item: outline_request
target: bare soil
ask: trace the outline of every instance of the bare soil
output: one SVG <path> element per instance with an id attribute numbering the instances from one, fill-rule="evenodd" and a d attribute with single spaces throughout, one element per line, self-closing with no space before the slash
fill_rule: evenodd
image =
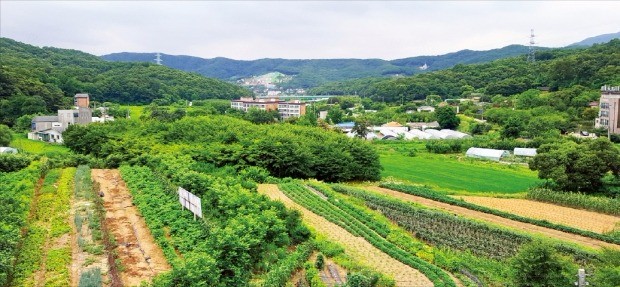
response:
<path id="1" fill-rule="evenodd" d="M 287 207 L 297 209 L 302 213 L 303 221 L 314 229 L 328 238 L 344 247 L 347 254 L 362 264 L 370 267 L 379 272 L 393 277 L 396 282 L 396 286 L 403 287 L 420 287 L 433 286 L 432 282 L 417 270 L 396 260 L 372 245 L 361 237 L 356 237 L 341 227 L 314 213 L 293 201 L 278 189 L 277 185 L 269 184 L 261 184 L 258 188 L 259 192 L 266 195 L 274 200 L 278 200 L 284 203 Z"/>
<path id="2" fill-rule="evenodd" d="M 583 210 L 566 207 L 524 199 L 502 198 L 471 196 L 457 196 L 459 198 L 471 203 L 515 214 L 526 217 L 549 221 L 550 222 L 560 224 L 594 232 L 601 233 L 612 231 L 620 221 L 620 217 Z"/>
<path id="3" fill-rule="evenodd" d="M 417 203 L 422 205 L 447 211 L 470 218 L 481 220 L 508 227 L 532 233 L 536 233 L 545 236 L 568 242 L 576 243 L 585 246 L 598 249 L 603 247 L 616 248 L 620 248 L 620 246 L 602 241 L 586 237 L 556 230 L 535 225 L 508 219 L 498 216 L 472 210 L 462 207 L 452 205 L 392 190 L 375 186 L 367 186 L 366 189 L 374 191 L 386 195 L 403 200 Z"/>
<path id="4" fill-rule="evenodd" d="M 124 286 L 137 286 L 144 281 L 149 281 L 158 274 L 171 269 L 164 256 L 162 250 L 158 247 L 138 210 L 132 203 L 132 198 L 118 170 L 98 169 L 92 169 L 92 179 L 99 183 L 103 194 L 104 205 L 106 212 L 106 226 L 116 240 L 117 246 L 115 250 L 121 263 L 121 279 Z"/>

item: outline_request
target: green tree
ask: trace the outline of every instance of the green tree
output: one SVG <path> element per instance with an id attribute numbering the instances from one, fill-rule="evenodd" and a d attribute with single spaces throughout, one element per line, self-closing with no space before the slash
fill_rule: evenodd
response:
<path id="1" fill-rule="evenodd" d="M 352 132 L 354 132 L 356 137 L 360 138 L 365 139 L 368 132 L 369 122 L 365 119 L 360 118 L 360 119 L 355 120 L 355 123 Z"/>
<path id="2" fill-rule="evenodd" d="M 556 253 L 555 249 L 548 244 L 540 242 L 534 242 L 523 246 L 517 255 L 510 262 L 512 273 L 512 281 L 515 287 L 540 287 L 569 286 L 572 284 L 570 278 L 567 278 L 563 273 L 568 271 L 568 263 Z"/>
<path id="3" fill-rule="evenodd" d="M 0 146 L 8 146 L 12 140 L 12 134 L 10 129 L 8 126 L 0 124 Z"/>
<path id="4" fill-rule="evenodd" d="M 514 116 L 509 118 L 508 119 L 505 123 L 501 133 L 502 138 L 518 138 L 523 130 L 525 125 L 524 121 L 519 117 Z"/>
<path id="5" fill-rule="evenodd" d="M 337 124 L 341 122 L 344 116 L 344 114 L 342 110 L 339 106 L 335 105 L 330 108 L 328 112 L 327 119 L 333 124 Z"/>
<path id="6" fill-rule="evenodd" d="M 261 110 L 257 108 L 250 108 L 246 114 L 244 115 L 244 119 L 256 124 L 266 124 L 276 122 L 280 117 L 279 113 L 276 111 L 267 111 Z"/>
<path id="7" fill-rule="evenodd" d="M 460 119 L 456 116 L 456 114 L 452 107 L 448 106 L 443 106 L 445 107 L 440 107 L 436 109 L 435 113 L 436 113 L 437 120 L 439 124 L 442 129 L 456 129 L 459 125 L 460 123 Z"/>
<path id="8" fill-rule="evenodd" d="M 604 248 L 601 253 L 599 257 L 599 262 L 597 262 L 593 276 L 591 279 L 592 286 L 609 287 L 617 287 L 618 282 L 620 282 L 620 250 Z"/>
<path id="9" fill-rule="evenodd" d="M 599 191 L 603 185 L 602 178 L 610 172 L 617 176 L 620 171 L 620 152 L 607 138 L 597 138 L 599 139 L 589 141 L 579 144 L 572 142 L 568 142 L 542 145 L 538 150 L 538 153 L 531 162 L 530 169 L 538 171 L 538 177 L 542 179 L 550 179 L 556 184 L 558 189 L 565 191 L 592 192 Z"/>

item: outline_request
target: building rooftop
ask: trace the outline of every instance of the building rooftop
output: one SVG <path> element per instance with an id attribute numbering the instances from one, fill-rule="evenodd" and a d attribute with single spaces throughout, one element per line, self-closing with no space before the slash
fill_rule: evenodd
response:
<path id="1" fill-rule="evenodd" d="M 33 120 L 33 122 L 58 122 L 58 116 L 36 116 Z"/>
<path id="2" fill-rule="evenodd" d="M 89 96 L 89 94 L 85 93 L 79 93 L 75 95 L 75 98 L 88 98 Z"/>

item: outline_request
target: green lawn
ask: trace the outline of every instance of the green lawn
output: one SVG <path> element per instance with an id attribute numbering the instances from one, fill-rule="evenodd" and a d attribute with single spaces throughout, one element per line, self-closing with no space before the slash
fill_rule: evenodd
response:
<path id="1" fill-rule="evenodd" d="M 417 147 L 417 155 L 412 157 L 401 151 L 387 150 L 384 146 L 379 148 L 380 152 L 380 160 L 383 167 L 382 177 L 390 177 L 415 183 L 424 184 L 436 189 L 453 193 L 491 193 L 510 194 L 524 192 L 531 186 L 539 182 L 536 172 L 529 170 L 526 166 L 511 165 L 465 158 L 464 154 L 454 155 L 446 155 L 430 154 Z"/>
<path id="2" fill-rule="evenodd" d="M 143 112 L 144 108 L 144 106 L 121 106 L 124 108 L 128 108 L 129 110 L 130 118 L 133 119 L 139 119 Z"/>
<path id="3" fill-rule="evenodd" d="M 61 154 L 67 154 L 71 151 L 63 145 L 47 143 L 42 141 L 30 140 L 27 137 L 25 133 L 14 133 L 10 146 L 29 153 L 36 154 L 44 155 Z"/>

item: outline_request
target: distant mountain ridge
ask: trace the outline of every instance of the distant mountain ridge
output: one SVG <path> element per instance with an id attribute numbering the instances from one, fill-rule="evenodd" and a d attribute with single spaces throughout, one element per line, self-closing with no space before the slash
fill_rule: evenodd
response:
<path id="1" fill-rule="evenodd" d="M 503 58 L 527 54 L 528 47 L 520 45 L 511 45 L 502 48 L 483 51 L 464 50 L 437 56 L 419 56 L 393 60 L 371 59 L 279 59 L 237 60 L 221 57 L 206 59 L 192 56 L 160 54 L 164 65 L 173 68 L 196 73 L 206 76 L 231 81 L 272 72 L 279 72 L 295 77 L 285 85 L 292 87 L 314 87 L 329 82 L 371 77 L 384 77 L 404 75 L 411 75 L 426 72 L 446 69 L 458 64 L 470 64 L 483 63 Z M 157 53 L 137 53 L 123 52 L 101 56 L 103 60 L 122 62 L 149 62 L 153 63 Z M 419 69 L 424 65 L 428 65 L 427 70 Z"/>
<path id="2" fill-rule="evenodd" d="M 579 42 L 571 44 L 567 47 L 583 46 L 585 47 L 594 45 L 595 44 L 607 43 L 613 39 L 620 38 L 620 32 L 616 32 L 618 33 L 614 33 L 604 34 L 592 37 L 587 38 Z"/>

